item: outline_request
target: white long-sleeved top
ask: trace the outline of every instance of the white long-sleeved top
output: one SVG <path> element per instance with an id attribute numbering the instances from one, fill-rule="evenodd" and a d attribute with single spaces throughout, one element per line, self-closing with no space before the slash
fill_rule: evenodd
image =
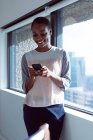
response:
<path id="1" fill-rule="evenodd" d="M 34 107 L 44 107 L 53 105 L 58 104 L 64 104 L 64 91 L 69 87 L 70 83 L 70 72 L 69 57 L 66 51 L 60 48 L 54 47 L 52 47 L 49 51 L 43 52 L 38 52 L 35 50 L 33 50 L 24 54 L 22 58 L 22 64 L 21 62 L 22 70 L 22 78 L 23 82 L 22 86 L 24 91 L 26 92 L 25 85 L 26 80 L 29 78 L 28 67 L 32 65 L 32 64 L 36 64 L 39 63 L 45 66 L 46 66 L 53 72 L 58 76 L 62 77 L 62 86 L 61 84 L 59 88 L 51 79 L 47 77 L 37 76 L 35 80 L 35 82 L 33 86 L 28 92 L 26 95 L 25 101 L 24 103 L 29 106 Z M 65 88 L 63 90 L 63 84 Z"/>

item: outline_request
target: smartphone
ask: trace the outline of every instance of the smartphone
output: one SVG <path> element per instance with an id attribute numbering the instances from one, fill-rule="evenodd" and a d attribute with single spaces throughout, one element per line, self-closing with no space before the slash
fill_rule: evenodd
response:
<path id="1" fill-rule="evenodd" d="M 40 70 L 42 67 L 42 65 L 40 64 L 32 64 L 32 67 L 36 70 Z"/>

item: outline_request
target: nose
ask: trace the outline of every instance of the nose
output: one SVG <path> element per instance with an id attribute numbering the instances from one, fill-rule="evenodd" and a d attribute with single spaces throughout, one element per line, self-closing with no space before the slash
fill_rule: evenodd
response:
<path id="1" fill-rule="evenodd" d="M 41 40 L 42 38 L 41 34 L 40 36 L 39 34 L 37 37 L 38 40 Z"/>
<path id="2" fill-rule="evenodd" d="M 36 38 L 37 41 L 42 41 L 42 39 L 43 39 L 41 35 L 38 35 Z"/>

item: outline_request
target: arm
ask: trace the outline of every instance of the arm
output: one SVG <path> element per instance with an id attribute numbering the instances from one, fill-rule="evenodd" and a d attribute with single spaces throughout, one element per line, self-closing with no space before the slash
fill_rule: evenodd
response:
<path id="1" fill-rule="evenodd" d="M 25 87 L 27 92 L 33 87 L 35 80 L 35 78 L 36 77 L 32 76 L 30 77 L 26 80 Z"/>
<path id="2" fill-rule="evenodd" d="M 47 67 L 44 66 L 43 69 L 44 69 L 42 75 L 43 76 L 48 77 L 59 87 L 64 89 L 65 91 L 70 85 L 70 63 L 68 54 L 64 51 L 63 50 L 62 64 L 62 69 L 61 76 L 58 76 L 47 68 Z"/>
<path id="3" fill-rule="evenodd" d="M 29 73 L 29 71 L 26 59 L 25 54 L 22 56 L 21 66 L 22 72 L 22 88 L 25 92 L 27 95 L 27 93 L 33 86 L 35 79 L 35 77 L 34 76 L 30 76 Z"/>
<path id="4" fill-rule="evenodd" d="M 71 73 L 70 64 L 70 60 L 69 56 L 67 52 L 63 51 L 63 57 L 62 70 L 61 75 L 63 83 L 64 88 L 65 90 L 69 88 L 71 81 Z"/>

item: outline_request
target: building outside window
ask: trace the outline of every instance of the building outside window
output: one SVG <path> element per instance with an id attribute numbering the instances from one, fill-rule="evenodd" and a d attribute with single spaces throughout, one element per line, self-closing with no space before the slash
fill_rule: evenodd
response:
<path id="1" fill-rule="evenodd" d="M 63 30 L 63 48 L 67 50 L 69 54 L 71 63 L 71 78 L 72 80 L 70 89 L 65 93 L 65 99 L 66 103 L 79 108 L 83 110 L 90 111 L 92 111 L 93 113 L 93 61 L 92 63 L 93 57 L 93 43 L 92 39 L 93 33 L 93 1 L 91 0 L 82 0 L 63 8 L 62 11 Z"/>

